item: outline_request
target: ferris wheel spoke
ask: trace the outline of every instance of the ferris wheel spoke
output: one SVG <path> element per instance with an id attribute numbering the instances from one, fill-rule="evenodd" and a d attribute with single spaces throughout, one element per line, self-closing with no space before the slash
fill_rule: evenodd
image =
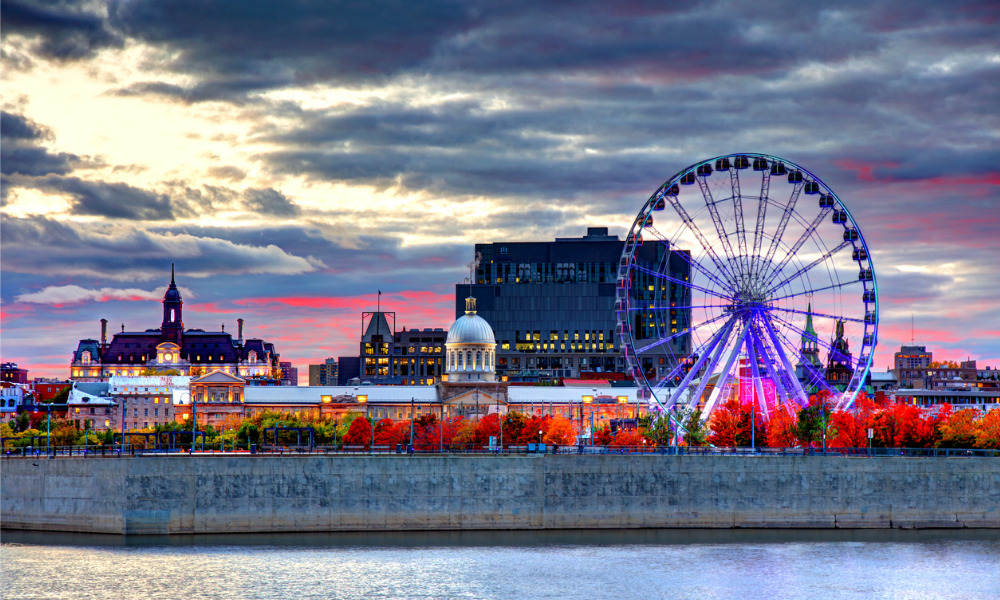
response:
<path id="1" fill-rule="evenodd" d="M 735 317 L 732 317 L 720 328 L 707 344 L 702 346 L 695 364 L 690 367 L 681 382 L 676 386 L 667 403 L 666 409 L 673 408 L 683 393 L 701 370 L 706 360 L 715 353 L 716 349 L 721 343 L 724 347 L 724 340 L 728 338 L 729 334 L 735 323 Z M 680 372 L 669 375 L 661 380 L 660 385 L 670 381 Z M 681 363 L 677 366 L 682 369 L 685 365 Z"/>
<path id="2" fill-rule="evenodd" d="M 652 276 L 661 279 L 698 291 L 702 293 L 723 299 L 730 300 L 731 298 L 719 292 L 705 288 L 684 280 L 679 279 L 639 265 L 634 265 L 634 269 Z"/>
<path id="3" fill-rule="evenodd" d="M 864 319 L 834 315 L 813 311 L 810 312 L 793 309 L 772 306 L 767 310 L 772 311 L 777 311 L 805 315 L 811 315 L 815 317 L 825 318 L 833 320 L 852 321 L 850 322 L 864 323 Z"/>
<path id="4" fill-rule="evenodd" d="M 799 238 L 788 250 L 778 265 L 772 270 L 772 274 L 782 271 L 788 263 L 799 251 L 805 242 L 816 232 L 818 227 L 822 222 L 826 216 L 833 209 L 829 208 L 823 208 L 806 229 Z"/>
<path id="5" fill-rule="evenodd" d="M 700 305 L 678 306 L 653 306 L 648 308 L 640 307 L 631 307 L 627 308 L 627 312 L 661 311 L 667 311 L 695 309 L 720 309 L 727 308 L 729 305 Z"/>
<path id="6" fill-rule="evenodd" d="M 729 353 L 724 367 L 717 379 L 715 387 L 712 391 L 703 411 L 701 418 L 703 422 L 708 419 L 715 406 L 719 397 L 728 385 L 729 377 L 734 364 L 742 349 L 745 342 L 750 321 L 747 320 L 735 341 L 729 348 Z"/>
<path id="7" fill-rule="evenodd" d="M 753 387 L 756 401 L 752 402 L 751 410 L 755 412 L 758 401 L 762 406 L 763 417 L 767 419 L 766 397 L 765 399 L 758 358 L 752 334 L 748 331 L 748 337 L 746 345 L 749 363 L 750 363 Z"/>
<path id="8" fill-rule="evenodd" d="M 851 285 L 862 284 L 865 282 L 859 279 L 853 279 L 848 281 L 835 284 L 818 288 L 810 289 L 778 297 L 771 299 L 771 302 L 776 302 L 782 300 L 813 294 L 824 291 L 843 288 Z"/>
<path id="9" fill-rule="evenodd" d="M 759 326 L 752 326 L 750 331 L 751 341 L 757 348 L 757 355 L 764 357 L 763 363 L 771 380 L 775 383 L 776 389 L 783 401 L 798 403 L 797 395 L 793 395 L 791 389 L 790 382 L 787 378 L 788 374 L 783 371 L 780 374 L 775 368 L 775 358 L 765 342 L 759 330 Z M 781 377 L 783 372 L 786 377 Z"/>
<path id="10" fill-rule="evenodd" d="M 701 328 L 725 318 L 730 315 L 724 313 L 703 322 L 697 325 L 692 326 L 669 336 L 656 341 L 643 347 L 635 349 L 635 353 L 637 356 L 647 351 L 660 346 L 668 342 L 694 332 Z"/>
<path id="11" fill-rule="evenodd" d="M 707 181 L 707 176 L 697 176 L 696 180 L 710 214 L 718 236 L 721 242 L 729 264 L 736 265 L 736 255 L 733 250 L 728 234 L 726 232 Z"/>
<path id="12" fill-rule="evenodd" d="M 735 320 L 721 343 L 716 346 L 715 353 L 703 375 L 693 395 L 689 396 L 689 407 L 697 407 L 704 392 L 719 362 L 726 351 L 729 338 L 735 326 Z"/>
<path id="13" fill-rule="evenodd" d="M 775 329 L 767 318 L 761 318 L 760 323 L 762 328 L 771 340 L 774 349 L 784 368 L 785 373 L 788 374 L 790 385 L 798 397 L 799 404 L 803 406 L 808 405 L 808 395 L 802 387 L 798 379 L 794 375 L 795 372 L 782 346 Z"/>
<path id="14" fill-rule="evenodd" d="M 821 370 L 813 365 L 805 356 L 798 354 L 800 363 L 806 372 L 807 385 L 817 389 L 824 388 L 832 397 L 840 393 L 826 381 L 825 370 Z M 786 346 L 794 352 L 797 352 L 794 342 L 782 333 L 778 333 Z"/>
<path id="15" fill-rule="evenodd" d="M 795 205 L 804 185 L 802 182 L 793 184 L 793 190 L 787 203 L 784 210 L 775 233 L 771 240 L 768 251 L 762 264 L 769 264 L 773 257 L 780 243 L 789 220 L 794 211 Z"/>
<path id="16" fill-rule="evenodd" d="M 728 322 L 706 342 L 691 352 L 689 356 L 708 354 L 718 345 L 719 335 L 728 324 Z M 676 377 L 685 369 L 685 362 L 678 360 L 674 360 L 675 366 L 652 387 L 659 390 L 675 377 Z"/>
<path id="17" fill-rule="evenodd" d="M 761 244 L 763 236 L 770 182 L 770 169 L 766 168 L 762 172 L 762 178 L 758 209 L 753 241 L 753 257 L 760 257 Z"/>
<path id="18" fill-rule="evenodd" d="M 779 283 L 771 284 L 780 275 L 780 271 L 776 271 L 772 273 L 767 282 L 770 287 L 771 294 L 776 291 L 786 284 L 803 275 L 820 264 L 821 264 L 846 247 L 852 245 L 850 241 L 845 241 L 822 255 L 811 263 L 800 269 L 787 277 Z"/>
<path id="19" fill-rule="evenodd" d="M 671 204 L 675 211 L 681 218 L 685 225 L 692 233 L 715 265 L 720 274 L 732 281 L 734 278 L 731 272 L 718 256 L 713 247 L 708 241 L 700 229 L 680 203 L 677 196 L 662 194 Z M 732 290 L 732 285 L 724 286 Z"/>
<path id="20" fill-rule="evenodd" d="M 747 262 L 747 244 L 739 176 L 738 177 L 739 169 L 735 168 L 730 168 L 732 198 L 734 205 L 734 212 L 736 223 L 736 235 L 739 252 L 739 259 L 743 265 L 743 273 L 749 273 L 749 265 Z"/>
<path id="21" fill-rule="evenodd" d="M 722 281 L 718 277 L 699 262 L 693 259 L 688 251 L 678 251 L 671 249 L 669 244 L 664 239 L 658 240 L 674 255 L 680 256 L 689 266 L 697 270 L 714 282 L 721 288 L 726 289 L 731 287 Z M 663 237 L 661 233 L 654 228 L 651 228 L 658 236 Z M 669 254 L 665 259 L 665 263 L 669 265 Z"/>
<path id="22" fill-rule="evenodd" d="M 831 352 L 844 359 L 850 366 L 853 370 L 860 366 L 860 359 L 849 358 L 840 353 L 837 349 L 817 336 L 813 338 L 819 346 L 825 349 L 829 353 Z M 783 324 L 793 332 L 802 336 L 808 335 L 807 332 L 789 321 L 784 319 L 779 316 L 774 314 L 768 315 L 775 320 Z M 839 318 L 844 320 L 863 321 L 855 319 L 847 319 Z M 817 313 L 813 313 L 813 316 L 817 316 Z"/>

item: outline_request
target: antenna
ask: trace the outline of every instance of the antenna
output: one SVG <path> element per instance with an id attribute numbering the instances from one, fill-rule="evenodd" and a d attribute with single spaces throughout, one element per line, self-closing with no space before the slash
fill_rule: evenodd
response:
<path id="1" fill-rule="evenodd" d="M 912 312 L 911 313 L 911 344 L 912 346 L 915 342 L 914 333 L 914 316 Z"/>

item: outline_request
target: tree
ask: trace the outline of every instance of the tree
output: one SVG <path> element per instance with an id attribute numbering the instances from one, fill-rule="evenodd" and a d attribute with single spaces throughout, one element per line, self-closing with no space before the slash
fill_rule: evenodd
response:
<path id="1" fill-rule="evenodd" d="M 701 447 L 707 445 L 707 438 L 709 434 L 708 423 L 702 421 L 702 414 L 701 410 L 695 409 L 683 414 L 679 417 L 682 424 L 681 430 L 683 438 L 679 444 L 690 447 Z"/>
<path id="2" fill-rule="evenodd" d="M 823 402 L 823 398 L 812 395 L 809 404 L 798 412 L 795 433 L 796 437 L 802 445 L 809 446 L 815 443 L 820 443 L 823 438 L 823 431 L 828 418 L 827 413 L 827 409 Z"/>
<path id="3" fill-rule="evenodd" d="M 525 425 L 527 418 L 523 413 L 514 411 L 507 414 L 504 418 L 503 424 L 504 430 L 504 443 L 505 447 L 517 444 Z"/>
<path id="4" fill-rule="evenodd" d="M 988 411 L 983 417 L 978 420 L 976 428 L 976 447 L 983 449 L 1000 449 L 1000 410 L 993 409 Z"/>
<path id="5" fill-rule="evenodd" d="M 568 445 L 576 443 L 576 433 L 575 429 L 568 419 L 560 416 L 555 416 L 550 419 L 548 425 L 548 429 L 543 438 L 544 443 L 558 445 Z"/>
<path id="6" fill-rule="evenodd" d="M 975 409 L 964 409 L 948 415 L 946 419 L 939 425 L 940 439 L 938 446 L 944 448 L 972 448 L 977 446 L 976 436 L 980 412 Z"/>
<path id="7" fill-rule="evenodd" d="M 358 446 L 362 446 L 366 449 L 370 449 L 372 438 L 372 426 L 366 418 L 358 418 L 353 420 L 347 433 L 344 439 L 344 445 Z"/>
<path id="8" fill-rule="evenodd" d="M 795 415 L 787 410 L 783 407 L 780 407 L 770 414 L 770 420 L 767 426 L 767 437 L 766 442 L 768 447 L 784 448 L 797 446 L 798 442 L 795 432 L 796 430 L 796 420 Z"/>
<path id="9" fill-rule="evenodd" d="M 613 438 L 610 442 L 609 446 L 620 447 L 642 447 L 644 438 L 637 430 L 620 430 Z"/>
<path id="10" fill-rule="evenodd" d="M 488 445 L 490 437 L 495 437 L 499 444 L 500 428 L 500 416 L 496 413 L 485 415 L 477 424 L 474 437 L 475 444 L 480 445 Z"/>

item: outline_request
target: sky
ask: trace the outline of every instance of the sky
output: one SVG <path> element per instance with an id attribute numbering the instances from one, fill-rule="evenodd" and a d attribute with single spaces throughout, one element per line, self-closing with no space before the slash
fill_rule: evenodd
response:
<path id="1" fill-rule="evenodd" d="M 30 369 L 30 376 L 65 377 L 78 339 L 99 337 L 102 317 L 112 331 L 159 327 L 162 297 L 175 263 L 187 327 L 236 332 L 236 318 L 246 320 L 246 335 L 274 341 L 283 359 L 299 366 L 357 352 L 362 310 L 375 310 L 379 289 L 382 309 L 396 311 L 398 327 L 448 327 L 454 318 L 454 286 L 467 276 L 475 242 L 550 240 L 583 235 L 588 226 L 605 226 L 623 239 L 647 197 L 680 169 L 706 158 L 737 152 L 758 152 L 787 158 L 819 176 L 850 208 L 871 250 L 880 292 L 880 340 L 874 368 L 884 370 L 901 343 L 926 344 L 938 359 L 966 359 L 1000 367 L 1000 5 L 990 1 L 702 2 L 545 2 L 158 0 L 3 0 L 0 6 L 2 39 L 0 263 L 0 358 Z"/>

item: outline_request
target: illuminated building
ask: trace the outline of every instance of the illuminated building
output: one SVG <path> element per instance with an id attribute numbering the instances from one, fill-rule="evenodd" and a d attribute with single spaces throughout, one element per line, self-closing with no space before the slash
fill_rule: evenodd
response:
<path id="1" fill-rule="evenodd" d="M 558 238 L 552 242 L 499 242 L 475 245 L 473 282 L 456 285 L 456 318 L 463 314 L 466 297 L 476 298 L 478 314 L 491 324 L 498 340 L 496 374 L 505 380 L 532 382 L 624 372 L 624 363 L 616 337 L 617 319 L 615 306 L 618 269 L 624 244 L 605 227 L 590 227 L 582 238 Z M 668 311 L 636 311 L 636 329 L 650 338 L 657 338 L 665 332 L 681 333 L 691 324 L 687 289 L 658 277 L 642 275 L 643 279 L 633 288 L 643 296 L 636 301 L 657 298 L 675 303 L 678 309 Z M 643 245 L 638 254 L 641 260 L 657 265 L 669 250 L 663 243 Z M 680 251 L 668 257 L 672 277 L 687 280 L 691 269 Z M 640 356 L 643 370 L 652 375 L 666 375 L 663 356 Z M 672 351 L 680 355 L 690 353 L 690 336 L 682 335 L 669 342 Z"/>
<path id="2" fill-rule="evenodd" d="M 175 280 L 172 266 L 170 283 L 162 302 L 163 318 L 160 328 L 125 332 L 125 326 L 108 341 L 107 336 L 107 319 L 101 319 L 101 339 L 81 339 L 71 361 L 71 379 L 77 381 L 106 381 L 113 376 L 134 376 L 158 374 L 197 377 L 216 371 L 221 371 L 244 378 L 267 378 L 280 380 L 279 356 L 273 344 L 260 339 L 243 339 L 244 319 L 238 319 L 238 335 L 236 339 L 222 327 L 221 331 L 206 331 L 202 329 L 185 329 L 183 319 L 183 301 Z"/>

